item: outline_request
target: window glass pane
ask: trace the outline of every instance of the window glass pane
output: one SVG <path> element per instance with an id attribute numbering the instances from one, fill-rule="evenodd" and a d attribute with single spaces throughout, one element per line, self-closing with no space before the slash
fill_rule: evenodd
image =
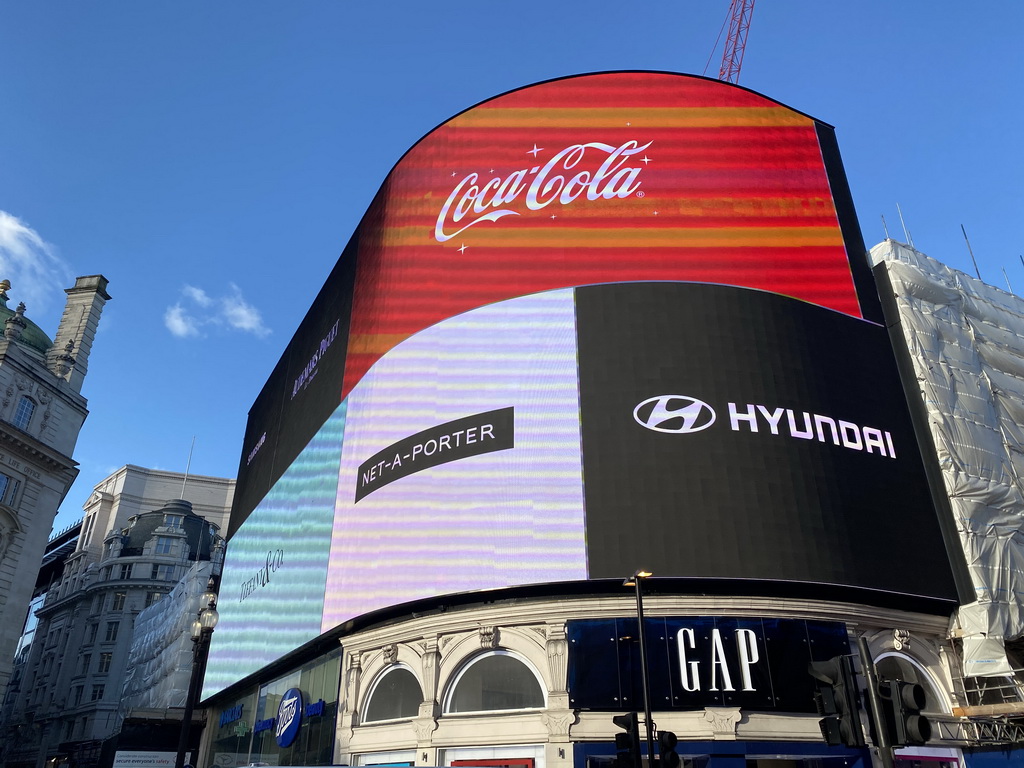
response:
<path id="1" fill-rule="evenodd" d="M 525 664 L 509 654 L 493 654 L 482 657 L 471 665 L 460 677 L 449 703 L 448 712 L 465 712 L 544 707 L 543 693 L 535 676 Z"/>
<path id="2" fill-rule="evenodd" d="M 158 536 L 154 550 L 156 554 L 170 554 L 173 541 L 172 537 Z"/>
<path id="3" fill-rule="evenodd" d="M 19 402 L 14 416 L 13 423 L 16 427 L 23 430 L 27 429 L 36 406 L 34 402 L 26 396 L 23 396 Z"/>
<path id="4" fill-rule="evenodd" d="M 172 565 L 153 565 L 151 578 L 155 580 L 174 580 L 174 573 L 175 567 Z"/>
<path id="5" fill-rule="evenodd" d="M 398 667 L 383 676 L 375 687 L 368 702 L 364 719 L 367 722 L 373 721 L 416 717 L 423 698 L 418 682 L 412 672 L 402 667 Z"/>

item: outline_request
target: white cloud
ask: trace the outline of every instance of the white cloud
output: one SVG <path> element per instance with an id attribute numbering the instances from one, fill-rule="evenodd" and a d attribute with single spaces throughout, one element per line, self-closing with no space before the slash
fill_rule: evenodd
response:
<path id="1" fill-rule="evenodd" d="M 203 289 L 186 284 L 182 289 L 182 293 L 187 297 L 202 307 L 208 307 L 214 302 Z"/>
<path id="2" fill-rule="evenodd" d="M 245 301 L 237 285 L 231 284 L 231 294 L 220 300 L 220 310 L 225 321 L 233 328 L 254 334 L 261 337 L 268 335 L 271 331 L 263 323 L 261 314 L 257 308 Z"/>
<path id="3" fill-rule="evenodd" d="M 0 209 L 0 279 L 7 279 L 12 283 L 11 301 L 25 301 L 30 315 L 46 310 L 54 299 L 63 298 L 63 290 L 72 285 L 73 277 L 71 269 L 57 254 L 53 246 L 46 242 L 35 230 L 15 216 Z"/>
<path id="4" fill-rule="evenodd" d="M 199 335 L 198 324 L 195 319 L 187 315 L 183 307 L 178 303 L 167 308 L 164 317 L 164 322 L 169 331 L 175 336 L 181 338 L 185 338 Z"/>
<path id="5" fill-rule="evenodd" d="M 201 336 L 203 326 L 217 326 L 231 330 L 235 330 L 261 337 L 269 335 L 272 331 L 264 324 L 260 310 L 245 300 L 239 287 L 233 283 L 228 286 L 228 292 L 222 296 L 212 296 L 204 289 L 190 285 L 182 286 L 180 300 L 167 308 L 164 317 L 164 324 L 172 334 L 180 338 Z"/>

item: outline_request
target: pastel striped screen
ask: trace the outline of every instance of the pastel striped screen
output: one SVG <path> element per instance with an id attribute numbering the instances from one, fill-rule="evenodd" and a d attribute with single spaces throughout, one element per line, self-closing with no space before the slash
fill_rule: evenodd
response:
<path id="1" fill-rule="evenodd" d="M 337 481 L 337 498 L 322 628 L 326 631 L 346 620 L 385 607 L 436 595 L 524 584 L 586 579 L 586 565 L 574 298 L 572 290 L 559 290 L 497 303 L 444 321 L 413 336 L 380 359 L 349 396 L 345 439 Z M 515 412 L 515 448 L 466 458 L 406 476 L 356 501 L 360 465 L 369 457 L 416 432 L 466 416 L 509 407 Z"/>
<path id="2" fill-rule="evenodd" d="M 218 608 L 220 619 L 212 639 L 202 695 L 205 699 L 319 635 L 326 585 L 337 476 L 345 427 L 346 404 L 341 404 L 230 540 L 222 576 Z"/>

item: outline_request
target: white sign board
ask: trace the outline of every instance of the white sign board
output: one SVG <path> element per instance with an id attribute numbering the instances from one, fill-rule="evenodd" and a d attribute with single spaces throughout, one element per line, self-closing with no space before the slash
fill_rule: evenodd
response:
<path id="1" fill-rule="evenodd" d="M 176 753 L 167 751 L 124 751 L 118 750 L 115 755 L 112 768 L 172 768 L 175 764 Z M 186 755 L 186 762 L 194 763 L 194 755 Z"/>

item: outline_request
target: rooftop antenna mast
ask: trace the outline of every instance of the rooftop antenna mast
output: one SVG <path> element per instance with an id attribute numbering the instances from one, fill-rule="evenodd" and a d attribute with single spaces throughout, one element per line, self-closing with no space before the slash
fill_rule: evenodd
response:
<path id="1" fill-rule="evenodd" d="M 964 225 L 961 224 L 961 229 L 971 257 L 976 273 L 976 275 L 979 281 L 981 280 L 980 271 L 968 238 Z"/>
<path id="2" fill-rule="evenodd" d="M 912 248 L 914 248 L 914 244 L 912 238 L 906 225 L 904 219 L 901 209 L 897 202 L 896 205 L 899 217 L 905 236 L 907 240 L 907 244 Z"/>
<path id="3" fill-rule="evenodd" d="M 181 498 L 184 499 L 185 492 L 185 488 L 187 481 L 196 438 L 194 435 L 193 437 L 187 461 L 186 469 L 184 474 L 181 494 Z"/>
<path id="4" fill-rule="evenodd" d="M 728 17 L 729 28 L 718 79 L 727 82 L 737 84 L 741 68 L 755 0 L 731 0 Z"/>

